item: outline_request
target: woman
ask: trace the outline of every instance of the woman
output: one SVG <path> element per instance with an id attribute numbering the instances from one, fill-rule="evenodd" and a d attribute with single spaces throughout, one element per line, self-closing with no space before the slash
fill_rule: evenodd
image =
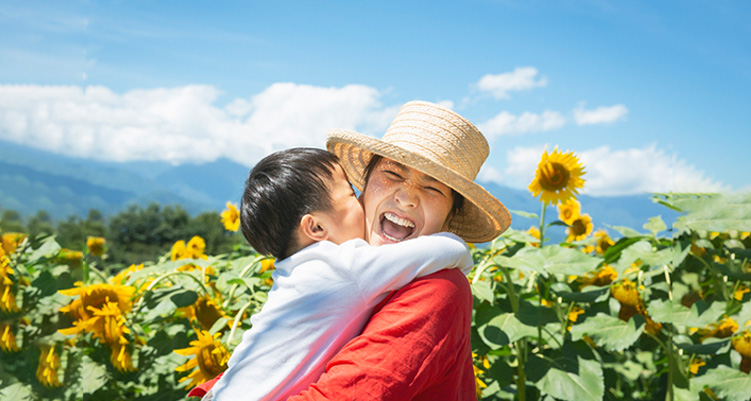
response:
<path id="1" fill-rule="evenodd" d="M 473 181 L 489 153 L 487 141 L 474 125 L 454 112 L 432 103 L 411 102 L 404 105 L 381 140 L 345 130 L 332 130 L 327 139 L 327 148 L 338 156 L 350 180 L 360 191 L 366 219 L 366 237 L 372 245 L 397 242 L 441 231 L 453 232 L 468 242 L 487 242 L 498 236 L 510 225 L 511 217 L 502 203 Z M 456 269 L 447 269 L 429 276 L 417 279 L 391 295 L 377 307 L 361 335 L 349 342 L 329 363 L 325 374 L 300 395 L 288 400 L 476 400 L 470 341 L 472 294 L 466 277 Z"/>

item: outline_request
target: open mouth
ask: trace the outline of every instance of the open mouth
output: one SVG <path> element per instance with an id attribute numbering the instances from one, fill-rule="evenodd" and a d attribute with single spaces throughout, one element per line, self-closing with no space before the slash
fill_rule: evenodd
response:
<path id="1" fill-rule="evenodd" d="M 385 212 L 381 218 L 381 233 L 388 241 L 398 242 L 402 241 L 410 236 L 414 232 L 415 226 L 414 222 L 406 218 L 402 217 L 390 212 Z"/>

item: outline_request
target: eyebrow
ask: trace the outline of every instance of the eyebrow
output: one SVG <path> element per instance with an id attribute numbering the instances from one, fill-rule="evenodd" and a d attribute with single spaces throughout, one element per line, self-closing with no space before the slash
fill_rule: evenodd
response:
<path id="1" fill-rule="evenodd" d="M 427 174 L 423 173 L 416 169 L 412 168 L 411 169 L 413 170 L 421 173 L 426 181 L 438 183 L 444 185 L 442 182 L 431 176 Z M 387 162 L 392 164 L 403 171 L 408 168 L 408 167 L 396 161 L 392 160 L 388 160 Z"/>

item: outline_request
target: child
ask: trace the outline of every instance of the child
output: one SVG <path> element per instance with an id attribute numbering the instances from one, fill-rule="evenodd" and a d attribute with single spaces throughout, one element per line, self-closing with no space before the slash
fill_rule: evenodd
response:
<path id="1" fill-rule="evenodd" d="M 327 151 L 308 148 L 295 148 L 268 155 L 253 168 L 246 183 L 241 209 L 241 226 L 246 239 L 258 252 L 275 256 L 278 260 L 273 274 L 274 284 L 261 311 L 251 317 L 252 328 L 244 333 L 242 341 L 230 358 L 227 370 L 203 400 L 269 400 L 284 399 L 304 389 L 324 372 L 327 361 L 346 343 L 361 331 L 374 307 L 391 291 L 400 288 L 417 277 L 431 274 L 445 268 L 459 267 L 466 274 L 472 269 L 473 262 L 465 242 L 454 234 L 444 233 L 416 238 L 405 242 L 373 247 L 364 242 L 364 218 L 361 205 L 336 157 Z M 387 216 L 393 223 L 409 227 L 410 222 Z"/>

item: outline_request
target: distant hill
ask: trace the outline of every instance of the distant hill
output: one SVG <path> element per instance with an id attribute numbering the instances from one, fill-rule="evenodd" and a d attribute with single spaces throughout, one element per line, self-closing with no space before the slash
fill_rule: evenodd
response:
<path id="1" fill-rule="evenodd" d="M 0 208 L 14 210 L 26 217 L 44 209 L 55 219 L 64 219 L 71 215 L 87 216 L 89 209 L 96 208 L 106 215 L 117 214 L 130 204 L 144 205 L 154 201 L 163 204 L 180 204 L 193 215 L 208 210 L 221 211 L 227 201 L 238 203 L 249 168 L 226 159 L 203 164 L 187 164 L 176 166 L 162 162 L 136 162 L 118 163 L 87 160 L 57 155 L 0 140 Z M 590 214 L 596 227 L 613 226 L 626 226 L 640 230 L 650 217 L 660 215 L 670 227 L 678 213 L 652 202 L 647 195 L 610 197 L 595 197 L 583 195 L 579 198 L 584 212 Z M 540 214 L 540 204 L 525 190 L 515 189 L 492 183 L 483 183 L 487 190 L 500 199 L 509 209 Z M 512 228 L 524 230 L 537 222 L 514 214 Z M 556 209 L 548 208 L 546 221 L 556 220 Z"/>
<path id="2" fill-rule="evenodd" d="M 164 204 L 181 204 L 191 215 L 210 210 L 220 211 L 227 201 L 238 202 L 242 191 L 242 186 L 249 170 L 243 166 L 224 159 L 200 165 L 185 165 L 175 166 L 162 162 L 133 162 L 123 163 L 103 162 L 63 156 L 7 142 L 0 140 L 0 208 L 14 210 L 25 216 L 34 214 L 41 209 L 47 211 L 53 219 L 62 219 L 72 215 L 86 216 L 91 208 L 96 208 L 106 215 L 115 214 L 131 204 L 144 205 L 153 202 Z"/>

